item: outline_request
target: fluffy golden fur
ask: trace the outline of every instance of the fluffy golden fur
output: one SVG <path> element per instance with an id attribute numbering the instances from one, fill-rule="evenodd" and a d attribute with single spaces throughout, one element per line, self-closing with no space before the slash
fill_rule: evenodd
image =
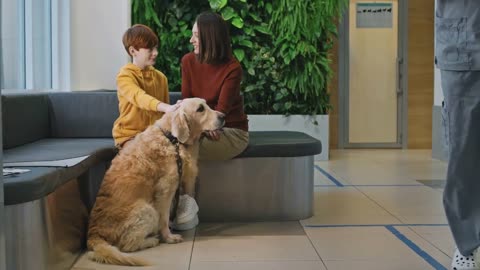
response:
<path id="1" fill-rule="evenodd" d="M 193 195 L 197 170 L 198 142 L 203 131 L 221 128 L 224 123 L 224 115 L 209 108 L 204 99 L 192 98 L 183 100 L 177 110 L 167 113 L 160 119 L 125 146 L 113 160 L 110 168 L 106 173 L 90 216 L 87 245 L 90 252 L 89 256 L 92 260 L 103 263 L 123 265 L 149 265 L 149 263 L 123 252 L 132 252 L 159 245 L 159 235 L 166 243 L 177 243 L 182 241 L 182 237 L 177 234 L 172 234 L 169 228 L 169 216 L 173 198 L 180 180 L 185 194 Z M 181 142 L 179 149 L 180 156 L 183 161 L 183 174 L 181 180 L 178 174 L 175 147 L 163 133 L 168 131 Z"/>

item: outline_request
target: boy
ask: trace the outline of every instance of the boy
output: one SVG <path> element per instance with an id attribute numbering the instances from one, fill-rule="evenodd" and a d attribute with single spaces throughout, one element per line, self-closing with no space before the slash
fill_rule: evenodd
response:
<path id="1" fill-rule="evenodd" d="M 119 103 L 119 118 L 115 121 L 112 132 L 115 144 L 119 149 L 123 148 L 128 141 L 134 138 L 138 133 L 142 132 L 162 116 L 164 112 L 176 109 L 176 106 L 169 105 L 169 97 L 167 79 L 165 75 L 153 67 L 158 53 L 157 49 L 158 43 L 158 39 L 155 33 L 148 26 L 137 24 L 127 30 L 123 36 L 123 43 L 127 52 L 132 58 L 132 63 L 127 64 L 121 68 L 116 78 L 117 86 L 117 92 Z"/>
<path id="2" fill-rule="evenodd" d="M 120 149 L 124 148 L 135 136 L 143 131 L 157 120 L 162 117 L 163 113 L 176 110 L 179 105 L 169 105 L 168 81 L 165 75 L 153 67 L 158 53 L 157 47 L 159 41 L 156 35 L 148 26 L 137 24 L 129 28 L 124 34 L 122 40 L 124 46 L 127 52 L 132 58 L 132 63 L 127 64 L 121 68 L 116 78 L 117 86 L 117 94 L 119 102 L 119 116 L 114 124 L 112 132 L 116 147 Z M 198 223 L 198 216 L 197 218 L 198 207 L 194 199 L 187 195 L 181 195 L 179 201 L 177 215 L 177 220 L 173 223 L 173 228 L 179 230 L 187 230 L 195 227 Z"/>

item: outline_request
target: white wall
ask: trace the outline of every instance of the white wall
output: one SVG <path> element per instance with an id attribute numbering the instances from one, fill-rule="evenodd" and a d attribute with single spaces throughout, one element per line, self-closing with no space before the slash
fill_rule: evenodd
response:
<path id="1" fill-rule="evenodd" d="M 71 72 L 70 74 L 71 78 L 70 85 L 72 90 L 116 89 L 115 82 L 115 78 L 117 73 L 121 67 L 128 62 L 128 56 L 122 44 L 122 36 L 126 29 L 131 25 L 130 12 L 130 0 L 78 0 L 70 2 L 71 10 Z"/>

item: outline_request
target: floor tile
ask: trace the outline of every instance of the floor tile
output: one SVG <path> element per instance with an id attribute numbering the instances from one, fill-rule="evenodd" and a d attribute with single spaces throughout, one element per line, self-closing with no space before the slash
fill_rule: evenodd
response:
<path id="1" fill-rule="evenodd" d="M 388 269 L 433 269 L 431 265 L 384 227 L 379 226 L 377 227 L 353 227 L 331 228 L 306 228 L 306 231 L 314 246 L 329 270 L 357 269 L 355 270 Z M 438 254 L 444 255 L 437 250 Z"/>
<path id="2" fill-rule="evenodd" d="M 427 270 L 429 269 L 434 270 L 434 268 L 423 262 L 416 260 L 411 261 L 403 259 L 394 259 L 386 260 L 378 259 L 376 260 L 359 260 L 337 261 L 325 261 L 328 270 L 344 270 L 348 269 L 357 270 L 417 270 Z"/>
<path id="3" fill-rule="evenodd" d="M 333 182 L 319 170 L 316 167 L 314 170 L 314 186 L 335 186 L 337 185 Z"/>
<path id="4" fill-rule="evenodd" d="M 306 228 L 305 230 L 315 247 L 322 260 L 326 261 L 337 260 L 374 260 L 380 258 L 384 260 L 390 260 L 406 258 L 415 258 L 416 255 L 383 226 L 375 226 L 373 227 L 352 227 L 330 228 Z"/>
<path id="5" fill-rule="evenodd" d="M 452 259 L 439 248 L 429 241 L 418 234 L 414 229 L 416 227 L 394 227 L 394 228 L 412 242 L 429 256 L 437 262 L 447 268 L 449 267 Z M 434 231 L 440 227 L 432 226 L 426 226 L 421 228 L 424 232 L 428 232 L 430 230 Z"/>
<path id="6" fill-rule="evenodd" d="M 320 261 L 257 261 L 253 262 L 192 262 L 190 270 L 210 270 L 214 269 L 219 270 L 293 270 L 291 269 L 300 270 L 326 270 L 324 264 Z"/>
<path id="7" fill-rule="evenodd" d="M 365 195 L 404 223 L 425 223 L 429 224 L 444 223 L 446 222 L 442 200 L 442 194 L 428 187 L 422 186 L 417 186 L 413 187 L 356 187 Z"/>
<path id="8" fill-rule="evenodd" d="M 356 187 L 315 187 L 314 216 L 308 219 L 300 221 L 304 225 L 321 225 L 344 224 L 398 224 L 400 221 L 362 193 Z"/>
<path id="9" fill-rule="evenodd" d="M 268 222 L 266 223 L 241 223 L 201 224 L 196 236 L 192 256 L 192 263 L 203 262 L 220 262 L 259 261 L 287 261 L 291 260 L 304 261 L 318 261 L 319 258 L 299 222 Z"/>
<path id="10" fill-rule="evenodd" d="M 455 244 L 449 226 L 443 226 L 439 227 L 435 226 L 415 226 L 409 228 L 414 231 L 423 238 L 434 246 L 439 249 L 448 256 L 452 257 L 455 248 Z"/>

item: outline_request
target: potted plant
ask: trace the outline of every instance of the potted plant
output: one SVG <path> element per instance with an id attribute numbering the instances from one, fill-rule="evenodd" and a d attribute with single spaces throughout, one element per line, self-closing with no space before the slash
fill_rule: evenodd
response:
<path id="1" fill-rule="evenodd" d="M 244 68 L 244 78 L 242 82 L 242 90 L 245 102 L 245 109 L 248 115 L 250 130 L 289 130 L 302 131 L 322 141 L 323 150 L 321 155 L 314 157 L 318 160 L 328 159 L 329 133 L 329 120 L 328 113 L 332 108 L 327 90 L 328 82 L 332 74 L 329 57 L 337 32 L 337 21 L 347 4 L 348 0 L 316 0 L 312 1 L 294 0 L 258 0 L 253 4 L 246 1 L 211 0 L 199 1 L 161 0 L 154 1 L 132 0 L 132 22 L 148 24 L 158 33 L 160 41 L 159 50 L 161 54 L 155 66 L 169 78 L 170 91 L 180 91 L 180 58 L 192 48 L 188 41 L 191 34 L 191 25 L 197 14 L 209 8 L 221 14 L 231 25 L 232 46 L 233 52 Z"/>

